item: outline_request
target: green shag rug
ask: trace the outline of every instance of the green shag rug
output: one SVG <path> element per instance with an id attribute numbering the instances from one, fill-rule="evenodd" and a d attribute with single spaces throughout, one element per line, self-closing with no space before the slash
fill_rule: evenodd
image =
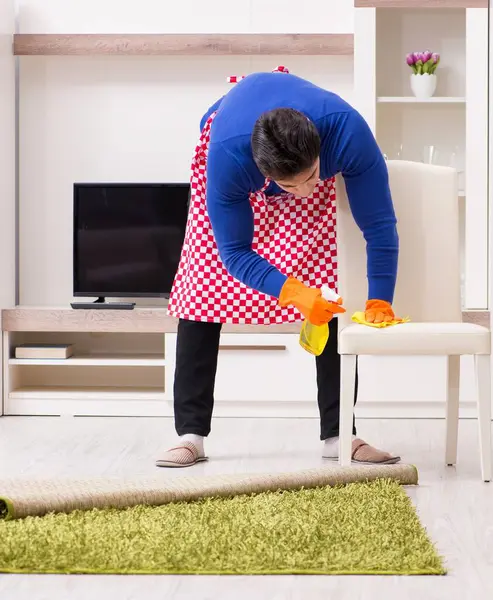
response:
<path id="1" fill-rule="evenodd" d="M 445 570 L 441 559 L 420 523 L 410 499 L 400 485 L 390 480 L 378 480 L 370 483 L 357 483 L 344 486 L 233 497 L 205 499 L 197 502 L 169 504 L 159 507 L 140 506 L 124 510 L 106 509 L 26 518 L 21 520 L 0 522 L 0 571 L 14 573 L 98 573 L 133 574 L 444 574 Z"/>

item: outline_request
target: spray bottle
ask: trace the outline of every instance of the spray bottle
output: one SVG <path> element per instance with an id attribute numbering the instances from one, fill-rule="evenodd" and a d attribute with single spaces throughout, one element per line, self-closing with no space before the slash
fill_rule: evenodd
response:
<path id="1" fill-rule="evenodd" d="M 303 323 L 299 339 L 300 345 L 308 352 L 318 357 L 323 351 L 329 338 L 329 326 L 326 324 L 319 326 L 315 326 L 306 319 Z M 325 300 L 339 304 L 340 304 L 341 300 L 340 296 L 332 289 L 324 285 L 321 289 L 322 296 Z"/>

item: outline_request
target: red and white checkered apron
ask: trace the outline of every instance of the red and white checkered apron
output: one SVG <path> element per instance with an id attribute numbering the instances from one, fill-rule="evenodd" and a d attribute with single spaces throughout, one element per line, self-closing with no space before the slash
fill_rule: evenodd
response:
<path id="1" fill-rule="evenodd" d="M 303 317 L 295 307 L 280 308 L 277 299 L 251 289 L 231 276 L 220 259 L 206 207 L 206 177 L 207 157 L 213 114 L 203 128 L 192 163 L 190 206 L 183 248 L 167 311 L 172 317 L 203 322 L 267 325 L 301 321 Z M 266 180 L 263 188 L 249 196 L 254 216 L 254 235 L 252 249 L 278 268 L 283 274 L 293 276 L 311 287 L 319 288 L 325 284 L 337 290 L 336 214 L 335 179 L 330 179 L 318 182 L 311 196 L 303 198 L 287 193 L 267 197 L 265 191 L 271 181 Z"/>

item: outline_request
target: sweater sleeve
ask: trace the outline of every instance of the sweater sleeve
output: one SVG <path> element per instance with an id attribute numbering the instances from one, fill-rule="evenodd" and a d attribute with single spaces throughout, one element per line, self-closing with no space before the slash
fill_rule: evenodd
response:
<path id="1" fill-rule="evenodd" d="M 219 253 L 224 266 L 232 276 L 249 287 L 268 295 L 278 298 L 287 277 L 265 259 L 252 250 L 252 244 L 254 232 L 254 220 L 249 198 L 249 179 L 243 167 L 236 159 L 221 143 L 210 144 L 207 165 L 207 184 L 206 191 L 208 212 Z"/>
<path id="2" fill-rule="evenodd" d="M 331 156 L 329 168 L 334 173 L 340 172 L 344 178 L 351 211 L 356 222 L 362 232 L 367 244 L 367 260 L 368 298 L 392 302 L 396 283 L 399 247 L 396 219 L 389 186 L 388 173 L 384 158 L 367 123 L 356 110 L 335 115 L 338 121 L 330 136 L 333 140 L 333 146 L 326 156 Z"/>

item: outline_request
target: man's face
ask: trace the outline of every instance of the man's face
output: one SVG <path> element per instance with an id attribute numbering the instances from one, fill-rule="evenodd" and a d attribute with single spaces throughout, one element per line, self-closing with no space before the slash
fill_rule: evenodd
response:
<path id="1" fill-rule="evenodd" d="M 316 163 L 307 170 L 289 179 L 276 181 L 277 185 L 286 191 L 301 197 L 306 197 L 311 195 L 320 177 L 320 160 L 317 159 Z"/>

